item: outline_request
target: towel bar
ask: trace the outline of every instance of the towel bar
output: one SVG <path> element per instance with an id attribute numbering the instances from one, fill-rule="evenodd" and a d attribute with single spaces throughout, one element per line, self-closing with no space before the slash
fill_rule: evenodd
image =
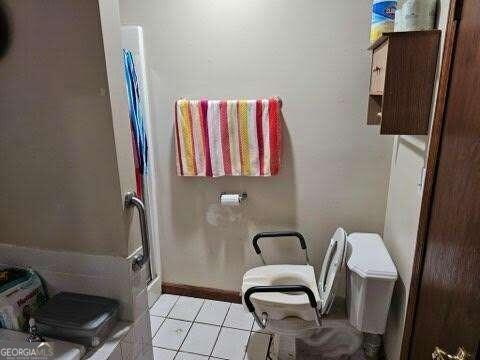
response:
<path id="1" fill-rule="evenodd" d="M 278 99 L 280 107 L 281 109 L 283 105 L 283 103 L 282 98 L 278 96 L 273 96 Z M 187 99 L 187 97 L 185 97 L 181 96 L 180 99 Z"/>

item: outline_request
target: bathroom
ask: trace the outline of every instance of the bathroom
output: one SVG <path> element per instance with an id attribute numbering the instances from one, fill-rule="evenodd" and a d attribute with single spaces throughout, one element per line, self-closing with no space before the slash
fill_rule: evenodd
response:
<path id="1" fill-rule="evenodd" d="M 72 293 L 112 300 L 116 320 L 94 346 L 79 346 L 66 336 L 57 348 L 57 359 L 256 360 L 292 358 L 307 359 L 381 358 L 392 360 L 408 358 L 413 313 L 411 291 L 422 284 L 417 259 L 421 250 L 421 229 L 429 219 L 423 210 L 432 188 L 429 154 L 436 149 L 435 123 L 445 98 L 442 73 L 448 66 L 449 32 L 458 0 L 339 1 L 233 0 L 0 0 L 0 156 L 2 160 L 0 222 L 0 269 L 27 269 L 39 280 L 51 307 L 57 294 Z M 309 336 L 289 335 L 269 329 L 268 311 L 251 313 L 245 294 L 247 273 L 268 264 L 302 266 L 311 264 L 314 294 L 319 302 L 316 282 L 327 284 L 332 260 L 335 265 L 332 301 L 321 310 L 352 312 L 344 300 L 351 295 L 348 261 L 357 234 L 378 234 L 375 250 L 361 242 L 367 266 L 374 266 L 378 254 L 389 267 L 387 291 L 377 294 L 384 302 L 380 330 L 363 331 L 347 321 L 329 336 L 329 316 L 307 307 L 309 321 L 316 324 Z M 224 174 L 187 173 L 181 167 L 185 160 L 199 164 L 199 157 L 185 152 L 182 104 L 201 104 L 204 98 L 209 112 L 216 100 L 242 101 L 252 98 L 269 117 L 274 103 L 280 129 L 275 147 L 270 140 L 269 154 L 278 153 L 278 169 L 248 173 Z M 426 44 L 408 48 L 409 70 L 423 75 L 385 76 L 385 94 L 373 91 L 376 55 L 388 43 L 388 67 L 403 33 L 417 35 Z M 372 34 L 372 7 L 383 2 L 397 10 L 380 31 L 390 35 Z M 8 341 L 22 342 L 25 336 L 55 338 L 44 330 L 41 305 L 36 318 Z M 425 29 L 405 15 L 409 8 L 432 8 Z M 407 120 L 389 123 L 389 87 L 403 87 L 391 106 Z M 261 253 L 251 244 L 256 233 L 280 232 L 280 238 L 269 234 L 257 238 Z M 415 93 L 418 103 L 404 93 L 408 89 L 426 89 Z M 282 295 L 309 298 L 290 289 Z M 327 264 L 327 276 L 322 282 L 322 266 Z M 296 285 L 290 280 L 275 285 Z M 212 163 L 220 155 L 211 151 Z M 63 315 L 76 311 L 71 305 Z M 192 142 L 200 143 L 193 130 Z M 131 103 L 141 104 L 135 113 Z"/>

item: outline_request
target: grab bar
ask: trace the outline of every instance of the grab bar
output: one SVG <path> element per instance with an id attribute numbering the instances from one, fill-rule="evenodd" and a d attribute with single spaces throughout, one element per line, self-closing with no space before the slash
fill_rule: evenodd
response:
<path id="1" fill-rule="evenodd" d="M 300 243 L 301 248 L 304 250 L 306 263 L 308 266 L 310 263 L 306 243 L 304 238 L 302 234 L 298 232 L 294 231 L 278 231 L 274 232 L 263 232 L 256 234 L 253 238 L 252 243 L 255 251 L 260 257 L 264 265 L 266 265 L 266 261 L 261 253 L 261 250 L 258 244 L 258 240 L 262 238 L 290 237 L 297 237 Z"/>
<path id="2" fill-rule="evenodd" d="M 145 208 L 144 204 L 134 191 L 130 191 L 125 196 L 125 207 L 127 208 L 136 207 L 138 211 L 139 217 L 141 234 L 142 244 L 142 254 L 138 254 L 134 256 L 132 266 L 132 270 L 136 271 L 140 270 L 145 263 L 149 260 L 149 245 L 148 232 L 146 218 Z"/>

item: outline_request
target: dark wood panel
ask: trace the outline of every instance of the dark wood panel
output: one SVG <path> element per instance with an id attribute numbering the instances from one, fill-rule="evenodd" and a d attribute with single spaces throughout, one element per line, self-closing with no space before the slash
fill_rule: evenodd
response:
<path id="1" fill-rule="evenodd" d="M 475 357 L 479 352 L 480 328 L 480 236 L 480 100 L 480 33 L 480 3 L 476 0 L 463 0 L 462 20 L 458 23 L 457 38 L 453 58 L 451 75 L 441 136 L 432 196 L 432 200 L 425 244 L 425 252 L 415 315 L 409 358 L 414 359 L 430 358 L 435 345 L 455 354 L 457 347 L 462 346 Z"/>
<path id="2" fill-rule="evenodd" d="M 162 291 L 163 293 L 195 297 L 214 300 L 221 301 L 236 303 L 241 303 L 241 297 L 239 292 L 234 291 L 230 291 L 212 288 L 204 287 L 200 287 L 182 284 L 164 282 L 162 285 Z"/>
<path id="3" fill-rule="evenodd" d="M 432 31 L 410 32 L 388 33 L 388 52 L 385 85 L 383 96 L 381 134 L 398 134 L 425 135 L 428 131 L 434 82 L 435 78 L 440 31 L 434 30 Z"/>
<path id="4" fill-rule="evenodd" d="M 421 206 L 417 236 L 407 308 L 401 352 L 401 359 L 406 360 L 408 356 L 413 328 L 420 278 L 423 267 L 424 252 L 430 213 L 439 147 L 442 131 L 444 114 L 450 77 L 452 58 L 455 43 L 457 23 L 454 16 L 456 0 L 452 0 L 450 4 L 445 35 L 438 89 L 433 120 L 429 142 L 426 170 Z"/>

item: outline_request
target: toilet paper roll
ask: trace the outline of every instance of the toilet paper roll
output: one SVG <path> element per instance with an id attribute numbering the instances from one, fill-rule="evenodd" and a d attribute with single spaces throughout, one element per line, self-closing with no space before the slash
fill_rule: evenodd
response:
<path id="1" fill-rule="evenodd" d="M 221 194 L 220 197 L 220 201 L 221 205 L 226 206 L 239 206 L 241 202 L 242 198 L 242 195 L 240 194 Z"/>

